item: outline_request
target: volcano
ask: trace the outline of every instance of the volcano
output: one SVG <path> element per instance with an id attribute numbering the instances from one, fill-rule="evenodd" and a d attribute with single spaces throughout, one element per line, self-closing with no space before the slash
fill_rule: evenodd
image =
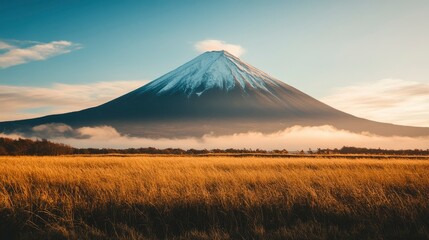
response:
<path id="1" fill-rule="evenodd" d="M 112 126 L 121 133 L 131 136 L 158 138 L 200 137 L 206 134 L 222 135 L 247 132 L 252 131 L 266 133 L 276 132 L 295 125 L 308 126 L 330 125 L 336 128 L 358 133 L 365 132 L 383 136 L 429 136 L 429 128 L 402 126 L 372 121 L 356 117 L 333 108 L 323 103 L 244 62 L 225 51 L 212 51 L 204 53 L 174 70 L 147 84 L 131 92 L 99 106 L 80 111 L 23 120 L 4 122 L 0 123 L 0 131 L 7 133 L 17 132 L 29 135 L 36 126 L 45 124 L 58 123 L 65 124 L 75 128 L 87 126 Z"/>

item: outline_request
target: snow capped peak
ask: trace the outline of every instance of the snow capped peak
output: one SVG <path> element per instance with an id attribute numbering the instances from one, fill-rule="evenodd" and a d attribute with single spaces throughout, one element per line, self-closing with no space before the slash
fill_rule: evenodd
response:
<path id="1" fill-rule="evenodd" d="M 221 90 L 227 92 L 237 88 L 244 92 L 251 90 L 259 89 L 270 93 L 268 85 L 277 85 L 278 80 L 271 77 L 267 74 L 243 62 L 238 58 L 226 51 L 222 50 L 220 51 L 209 51 L 202 54 L 190 61 L 144 86 L 136 91 L 140 93 L 152 92 L 158 95 L 183 93 L 189 97 L 193 95 L 200 96 L 209 90 L 214 89 Z"/>

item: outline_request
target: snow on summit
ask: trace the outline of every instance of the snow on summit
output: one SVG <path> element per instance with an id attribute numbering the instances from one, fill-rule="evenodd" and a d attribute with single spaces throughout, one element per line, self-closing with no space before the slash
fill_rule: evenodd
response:
<path id="1" fill-rule="evenodd" d="M 277 85 L 278 80 L 271 77 L 267 74 L 243 62 L 239 59 L 226 51 L 210 51 L 202 54 L 192 60 L 172 71 L 166 74 L 137 90 L 140 93 L 151 92 L 160 95 L 168 94 L 183 93 L 189 96 L 195 95 L 200 96 L 208 90 L 215 88 L 220 89 L 227 92 L 238 87 L 245 92 L 250 88 L 254 89 L 258 89 L 269 92 L 267 85 Z"/>

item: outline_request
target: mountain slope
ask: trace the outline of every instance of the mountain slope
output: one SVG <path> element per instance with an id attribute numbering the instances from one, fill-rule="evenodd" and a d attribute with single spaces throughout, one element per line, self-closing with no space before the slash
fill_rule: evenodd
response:
<path id="1" fill-rule="evenodd" d="M 343 114 L 336 110 L 314 99 L 294 88 L 243 62 L 225 51 L 216 51 L 205 53 L 178 68 L 140 88 L 99 107 L 105 111 L 118 108 L 122 113 L 127 109 L 131 110 L 123 116 L 138 115 L 139 119 L 146 118 L 163 118 L 179 117 L 183 118 L 242 117 L 248 117 L 265 118 L 275 116 L 301 116 Z"/>
<path id="2" fill-rule="evenodd" d="M 355 117 L 335 109 L 247 64 L 225 51 L 214 51 L 205 53 L 142 87 L 100 106 L 70 113 L 49 116 L 33 119 L 0 123 L 0 131 L 31 133 L 32 127 L 43 124 L 52 123 L 62 123 L 75 127 L 107 125 L 113 126 L 122 133 L 134 136 L 157 137 L 176 137 L 201 136 L 208 133 L 219 134 L 230 134 L 242 132 L 255 131 L 267 133 L 281 130 L 294 125 L 312 126 L 325 125 L 331 125 L 337 128 L 357 132 L 368 132 L 380 135 L 421 136 L 429 135 L 429 128 L 409 127 L 375 122 Z"/>

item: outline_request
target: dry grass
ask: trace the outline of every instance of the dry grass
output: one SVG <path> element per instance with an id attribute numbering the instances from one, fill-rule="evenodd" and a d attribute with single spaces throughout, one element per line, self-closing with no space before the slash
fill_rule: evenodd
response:
<path id="1" fill-rule="evenodd" d="M 67 156 L 63 157 L 0 157 L 0 239 L 206 239 L 429 239 L 429 161 L 423 160 L 322 159 L 201 157 L 111 156 L 86 157 Z"/>

